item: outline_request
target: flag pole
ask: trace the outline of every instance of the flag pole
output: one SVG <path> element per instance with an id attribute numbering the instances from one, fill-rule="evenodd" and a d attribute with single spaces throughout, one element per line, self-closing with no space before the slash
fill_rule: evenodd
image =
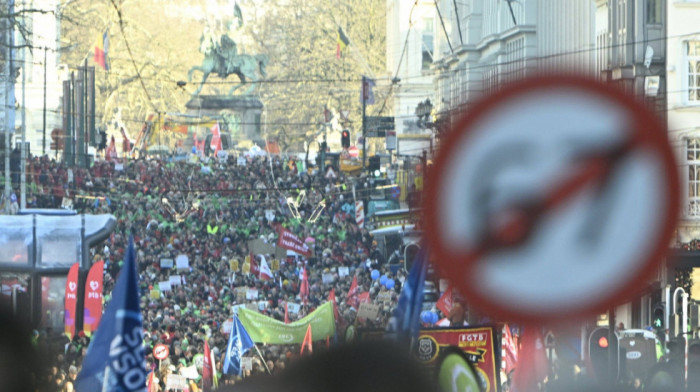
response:
<path id="1" fill-rule="evenodd" d="M 266 363 L 265 359 L 262 355 L 257 346 L 258 345 L 254 345 L 256 352 L 261 359 L 263 364 L 265 367 L 269 375 L 270 374 L 271 376 L 271 372 L 270 370 Z"/>

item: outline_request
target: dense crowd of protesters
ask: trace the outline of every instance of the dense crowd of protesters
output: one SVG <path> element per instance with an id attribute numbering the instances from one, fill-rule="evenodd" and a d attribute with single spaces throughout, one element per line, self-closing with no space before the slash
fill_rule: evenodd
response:
<path id="1" fill-rule="evenodd" d="M 204 159 L 196 162 L 137 159 L 124 162 L 97 161 L 88 168 L 69 167 L 46 157 L 30 159 L 27 168 L 27 208 L 59 208 L 68 204 L 80 213 L 113 214 L 119 222 L 112 236 L 94 250 L 94 260 L 105 260 L 104 294 L 107 302 L 123 261 L 129 235 L 133 235 L 137 251 L 137 262 L 140 281 L 145 345 L 149 365 L 155 364 L 150 348 L 157 344 L 169 345 L 170 356 L 157 372 L 162 389 L 167 373 L 192 365 L 194 357 L 202 353 L 205 339 L 212 348 L 220 371 L 227 340 L 222 326 L 231 316 L 233 306 L 248 303 L 259 306 L 260 312 L 281 321 L 285 319 L 285 302 L 304 304 L 297 314 L 286 314 L 291 321 L 301 318 L 326 301 L 334 290 L 338 306 L 337 339 L 344 340 L 348 326 L 384 328 L 406 275 L 404 269 L 390 269 L 368 231 L 355 223 L 354 204 L 351 182 L 341 173 L 331 179 L 320 173 L 309 173 L 293 158 L 259 156 L 231 157 L 225 161 Z M 250 240 L 260 240 L 276 245 L 279 227 L 286 228 L 305 241 L 314 253 L 310 257 L 292 256 L 276 259 L 274 254 L 262 255 L 273 268 L 273 279 L 266 280 L 244 269 Z M 80 369 L 89 339 L 81 331 L 74 339 L 48 345 L 52 366 L 46 381 L 59 390 L 70 390 L 71 381 Z M 258 345 L 264 361 L 256 355 L 251 373 L 277 373 L 299 354 L 299 347 L 290 345 Z M 352 280 L 357 275 L 358 292 L 369 292 L 371 300 L 376 300 L 380 292 L 390 292 L 391 299 L 375 319 L 357 319 L 357 306 L 349 306 L 347 296 Z M 173 259 L 183 254 L 189 258 L 190 270 L 182 273 L 182 284 L 160 293 L 159 299 L 149 294 L 176 271 L 161 267 L 160 259 Z M 307 302 L 300 297 L 301 271 L 306 268 L 309 285 Z M 245 300 L 236 293 L 242 287 L 257 288 L 258 298 Z M 393 282 L 389 289 L 370 273 L 376 269 Z M 348 267 L 349 275 L 340 277 L 338 267 Z M 40 331 L 36 341 L 48 341 L 45 331 Z M 323 281 L 323 274 L 332 274 L 332 281 Z M 223 376 L 223 383 L 235 382 L 234 378 Z"/>

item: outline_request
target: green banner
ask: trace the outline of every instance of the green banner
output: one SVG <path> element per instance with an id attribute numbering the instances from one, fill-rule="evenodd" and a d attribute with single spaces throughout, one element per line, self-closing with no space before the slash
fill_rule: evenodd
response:
<path id="1" fill-rule="evenodd" d="M 257 343 L 280 344 L 299 344 L 303 342 L 308 325 L 311 324 L 313 340 L 320 340 L 333 335 L 335 331 L 335 327 L 333 310 L 331 301 L 326 303 L 318 307 L 314 312 L 299 320 L 288 324 L 263 315 L 255 311 L 242 307 L 238 308 L 238 317 L 253 341 Z"/>

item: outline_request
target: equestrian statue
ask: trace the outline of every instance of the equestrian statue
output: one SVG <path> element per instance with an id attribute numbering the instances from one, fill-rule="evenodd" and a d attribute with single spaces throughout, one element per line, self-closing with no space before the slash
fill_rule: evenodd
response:
<path id="1" fill-rule="evenodd" d="M 214 71 L 220 78 L 224 79 L 232 74 L 236 74 L 240 78 L 240 83 L 233 85 L 227 95 L 232 95 L 238 89 L 250 81 L 249 86 L 244 93 L 246 95 L 252 93 L 256 86 L 258 81 L 266 77 L 266 67 L 268 60 L 267 55 L 261 54 L 256 55 L 238 54 L 237 44 L 226 34 L 222 34 L 219 44 L 212 39 L 208 44 L 202 46 L 204 54 L 204 59 L 201 65 L 192 67 L 188 73 L 188 81 L 192 83 L 192 76 L 194 71 L 198 71 L 202 72 L 202 78 L 197 89 L 193 94 L 195 96 L 199 94 L 205 83 L 209 75 Z"/>

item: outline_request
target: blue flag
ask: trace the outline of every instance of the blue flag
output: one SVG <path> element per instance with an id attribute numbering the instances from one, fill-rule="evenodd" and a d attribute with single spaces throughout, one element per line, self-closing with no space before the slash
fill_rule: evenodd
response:
<path id="1" fill-rule="evenodd" d="M 236 315 L 234 315 L 234 323 L 229 338 L 225 355 L 222 371 L 225 374 L 232 374 L 240 376 L 242 372 L 241 365 L 241 357 L 253 347 L 254 347 L 254 343 L 246 330 Z"/>
<path id="2" fill-rule="evenodd" d="M 83 367 L 75 382 L 76 392 L 108 391 L 112 392 L 133 391 L 145 391 L 148 372 L 146 368 L 145 351 L 143 344 L 142 316 L 139 307 L 138 276 L 136 272 L 135 252 L 132 238 L 130 238 L 125 261 L 117 280 L 112 294 L 112 298 L 105 311 L 100 324 L 89 346 L 83 362 Z"/>
<path id="3" fill-rule="evenodd" d="M 416 256 L 413 265 L 405 282 L 402 287 L 397 306 L 394 311 L 387 326 L 387 336 L 402 341 L 417 337 L 420 324 L 420 315 L 422 308 L 424 284 L 428 265 L 427 252 L 423 246 Z"/>

